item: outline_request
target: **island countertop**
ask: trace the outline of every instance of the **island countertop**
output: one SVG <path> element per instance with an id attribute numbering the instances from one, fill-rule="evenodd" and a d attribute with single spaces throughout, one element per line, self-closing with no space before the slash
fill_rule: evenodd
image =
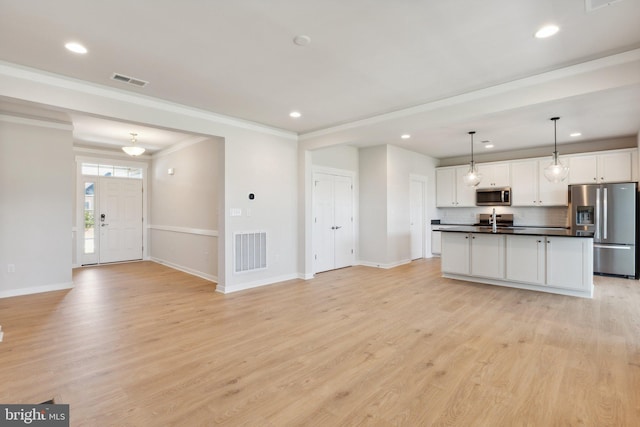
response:
<path id="1" fill-rule="evenodd" d="M 570 237 L 587 238 L 593 238 L 593 233 L 580 230 L 574 230 L 567 228 L 563 228 L 553 227 L 549 228 L 541 227 L 522 227 L 518 226 L 506 227 L 498 227 L 496 232 L 494 233 L 491 226 L 476 226 L 462 225 L 455 227 L 443 229 L 439 231 L 446 232 L 471 233 L 510 235 L 522 235 L 545 236 Z"/>

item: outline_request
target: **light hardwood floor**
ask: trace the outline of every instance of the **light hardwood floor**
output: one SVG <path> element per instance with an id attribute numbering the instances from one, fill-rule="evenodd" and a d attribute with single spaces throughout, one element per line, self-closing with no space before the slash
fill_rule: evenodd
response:
<path id="1" fill-rule="evenodd" d="M 229 295 L 214 293 L 214 284 L 151 262 L 146 262 L 77 269 L 74 273 L 75 289 L 0 300 L 0 323 L 6 335 L 0 346 L 0 403 L 34 403 L 51 399 L 70 404 L 71 425 L 103 426 L 222 425 L 239 426 L 388 426 L 637 426 L 640 421 L 640 282 L 596 276 L 595 298 L 591 300 L 441 279 L 439 259 L 430 259 L 388 270 L 354 267 L 320 274 L 311 281 L 292 281 Z"/>

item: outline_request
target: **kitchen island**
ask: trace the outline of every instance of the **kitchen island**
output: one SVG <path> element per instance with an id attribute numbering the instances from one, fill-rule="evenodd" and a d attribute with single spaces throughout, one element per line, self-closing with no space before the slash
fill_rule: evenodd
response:
<path id="1" fill-rule="evenodd" d="M 495 232 L 491 227 L 475 226 L 461 226 L 442 230 L 441 268 L 443 277 L 495 285 L 590 298 L 593 298 L 593 234 L 559 228 L 515 227 L 498 228 Z"/>

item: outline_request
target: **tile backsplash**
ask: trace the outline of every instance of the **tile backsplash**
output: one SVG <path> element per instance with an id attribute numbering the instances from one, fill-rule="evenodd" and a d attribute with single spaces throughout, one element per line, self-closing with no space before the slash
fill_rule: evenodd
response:
<path id="1" fill-rule="evenodd" d="M 562 227 L 569 227 L 568 214 L 568 207 L 517 207 L 501 206 L 496 208 L 496 213 L 501 214 L 510 213 L 514 215 L 514 225 L 519 226 L 539 226 Z M 469 208 L 438 208 L 438 217 L 443 224 L 473 224 L 478 222 L 479 213 L 492 213 L 492 207 L 471 207 Z"/>

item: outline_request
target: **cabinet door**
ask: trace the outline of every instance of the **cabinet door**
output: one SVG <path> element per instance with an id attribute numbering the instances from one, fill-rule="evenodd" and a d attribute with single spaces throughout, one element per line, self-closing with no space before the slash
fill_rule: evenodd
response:
<path id="1" fill-rule="evenodd" d="M 471 274 L 474 276 L 499 279 L 504 279 L 505 275 L 505 258 L 504 254 L 505 242 L 503 235 L 480 234 L 471 234 Z"/>
<path id="2" fill-rule="evenodd" d="M 475 207 L 476 187 L 470 187 L 465 185 L 463 177 L 468 171 L 467 165 L 462 167 L 456 167 L 456 207 Z"/>
<path id="3" fill-rule="evenodd" d="M 455 172 L 455 168 L 445 168 L 441 169 L 436 169 L 436 203 L 437 207 L 455 207 L 455 192 L 456 188 L 455 183 L 456 177 Z"/>
<path id="4" fill-rule="evenodd" d="M 538 206 L 568 206 L 568 184 L 566 180 L 564 182 L 556 183 L 549 182 L 544 175 L 544 170 L 549 162 L 543 161 L 539 161 L 538 188 Z"/>
<path id="5" fill-rule="evenodd" d="M 538 161 L 525 161 L 523 162 L 514 162 L 512 165 L 511 182 L 512 192 L 512 206 L 537 206 L 538 202 Z"/>
<path id="6" fill-rule="evenodd" d="M 568 184 L 588 184 L 597 182 L 597 157 L 594 155 L 588 155 L 584 156 L 570 156 L 568 160 L 569 171 Z"/>
<path id="7" fill-rule="evenodd" d="M 499 164 L 478 165 L 479 174 L 482 174 L 482 179 L 479 185 L 480 188 L 500 187 L 507 187 L 511 185 L 510 172 L 510 163 L 497 163 Z"/>
<path id="8" fill-rule="evenodd" d="M 632 180 L 632 157 L 631 152 L 622 152 L 620 153 L 603 154 L 598 156 L 597 168 L 598 174 L 598 182 L 627 182 Z"/>
<path id="9" fill-rule="evenodd" d="M 456 274 L 469 275 L 470 271 L 470 241 L 468 233 L 449 232 L 443 231 L 441 238 L 441 266 L 442 272 Z"/>
<path id="10" fill-rule="evenodd" d="M 578 290 L 588 290 L 591 286 L 590 282 L 592 275 L 588 273 L 592 268 L 592 254 L 585 245 L 591 244 L 591 240 L 578 238 L 566 237 L 550 237 L 546 236 L 546 285 L 554 287 Z M 574 268 L 567 268 L 568 264 Z M 582 266 L 582 268 L 575 268 L 575 266 Z"/>
<path id="11" fill-rule="evenodd" d="M 506 280 L 535 284 L 544 284 L 545 280 L 545 236 L 506 236 Z"/>

